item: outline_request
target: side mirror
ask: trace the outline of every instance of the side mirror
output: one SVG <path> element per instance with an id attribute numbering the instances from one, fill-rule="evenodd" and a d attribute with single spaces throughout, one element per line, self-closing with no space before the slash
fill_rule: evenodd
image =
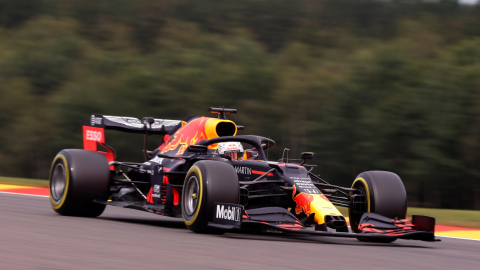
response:
<path id="1" fill-rule="evenodd" d="M 208 148 L 207 146 L 203 145 L 189 145 L 187 149 L 188 152 L 205 153 L 207 152 Z"/>
<path id="2" fill-rule="evenodd" d="M 314 152 L 302 152 L 301 155 L 301 159 L 303 160 L 301 164 L 299 165 L 303 165 L 306 161 L 307 160 L 312 160 L 314 155 Z"/>

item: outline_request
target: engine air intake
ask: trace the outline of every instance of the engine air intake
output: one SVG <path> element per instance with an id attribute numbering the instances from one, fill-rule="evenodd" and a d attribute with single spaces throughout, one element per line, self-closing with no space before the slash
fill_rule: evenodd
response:
<path id="1" fill-rule="evenodd" d="M 236 127 L 234 123 L 232 122 L 221 122 L 217 124 L 216 129 L 216 133 L 217 133 L 219 137 L 228 136 L 234 136 L 236 133 Z"/>

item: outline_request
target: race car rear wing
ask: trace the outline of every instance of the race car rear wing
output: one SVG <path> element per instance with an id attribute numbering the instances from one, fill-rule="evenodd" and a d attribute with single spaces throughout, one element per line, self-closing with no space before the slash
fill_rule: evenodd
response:
<path id="1" fill-rule="evenodd" d="M 105 155 L 109 162 L 115 160 L 116 156 L 115 150 L 105 143 L 105 130 L 113 130 L 130 133 L 157 135 L 164 135 L 177 128 L 181 122 L 180 120 L 157 119 L 150 117 L 146 117 L 142 120 L 133 117 L 115 116 L 97 114 L 93 114 L 89 119 L 83 119 L 83 141 L 85 150 L 97 151 Z M 97 150 L 97 143 L 107 149 L 107 152 L 102 152 Z"/>
<path id="2" fill-rule="evenodd" d="M 133 117 L 115 116 L 97 114 L 93 114 L 89 119 L 83 119 L 83 126 L 86 126 L 102 128 L 108 130 L 115 130 L 123 132 L 132 133 L 144 134 L 147 132 L 150 134 L 161 135 L 165 135 L 176 127 L 182 122 L 179 120 L 157 119 L 150 117 L 146 117 L 142 120 Z"/>

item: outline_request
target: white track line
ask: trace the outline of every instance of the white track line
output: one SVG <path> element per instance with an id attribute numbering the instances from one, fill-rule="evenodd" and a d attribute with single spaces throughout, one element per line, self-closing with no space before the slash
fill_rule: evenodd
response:
<path id="1" fill-rule="evenodd" d="M 455 237 L 449 236 L 435 235 L 437 237 L 451 238 L 454 239 L 467 240 L 480 241 L 480 239 L 473 239 L 467 238 Z"/>
<path id="2" fill-rule="evenodd" d="M 8 194 L 21 195 L 31 196 L 40 197 L 50 197 L 45 195 L 40 195 L 28 194 L 20 193 L 10 192 L 0 191 L 0 193 Z"/>

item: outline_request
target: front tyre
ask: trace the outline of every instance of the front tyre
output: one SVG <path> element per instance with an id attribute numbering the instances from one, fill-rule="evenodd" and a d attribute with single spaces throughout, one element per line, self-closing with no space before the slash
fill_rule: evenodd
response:
<path id="1" fill-rule="evenodd" d="M 239 200 L 239 188 L 238 175 L 231 165 L 227 163 L 219 161 L 208 161 L 206 160 L 197 162 L 191 167 L 186 176 L 182 193 L 182 215 L 187 228 L 196 233 L 205 233 L 212 232 L 221 233 L 221 231 L 215 231 L 207 226 L 213 219 L 214 202 L 230 203 L 238 204 Z"/>
<path id="2" fill-rule="evenodd" d="M 352 185 L 352 187 L 360 190 L 365 196 L 365 211 L 358 213 L 354 212 L 352 208 L 349 208 L 349 214 L 351 229 L 356 233 L 361 232 L 358 228 L 361 216 L 366 212 L 375 213 L 393 219 L 405 219 L 407 211 L 407 197 L 405 188 L 402 181 L 398 175 L 394 173 L 386 171 L 367 171 L 358 175 Z M 388 240 L 384 240 L 381 242 L 390 242 L 396 239 L 389 239 Z M 362 241 L 366 241 L 366 239 L 357 238 Z"/>
<path id="3" fill-rule="evenodd" d="M 110 173 L 108 161 L 104 155 L 100 153 L 91 151 L 75 149 L 67 149 L 59 152 L 53 160 L 49 175 L 50 191 L 50 202 L 55 212 L 62 215 L 96 217 L 103 213 L 106 206 L 102 204 L 94 203 L 94 199 L 107 200 L 109 193 Z"/>

